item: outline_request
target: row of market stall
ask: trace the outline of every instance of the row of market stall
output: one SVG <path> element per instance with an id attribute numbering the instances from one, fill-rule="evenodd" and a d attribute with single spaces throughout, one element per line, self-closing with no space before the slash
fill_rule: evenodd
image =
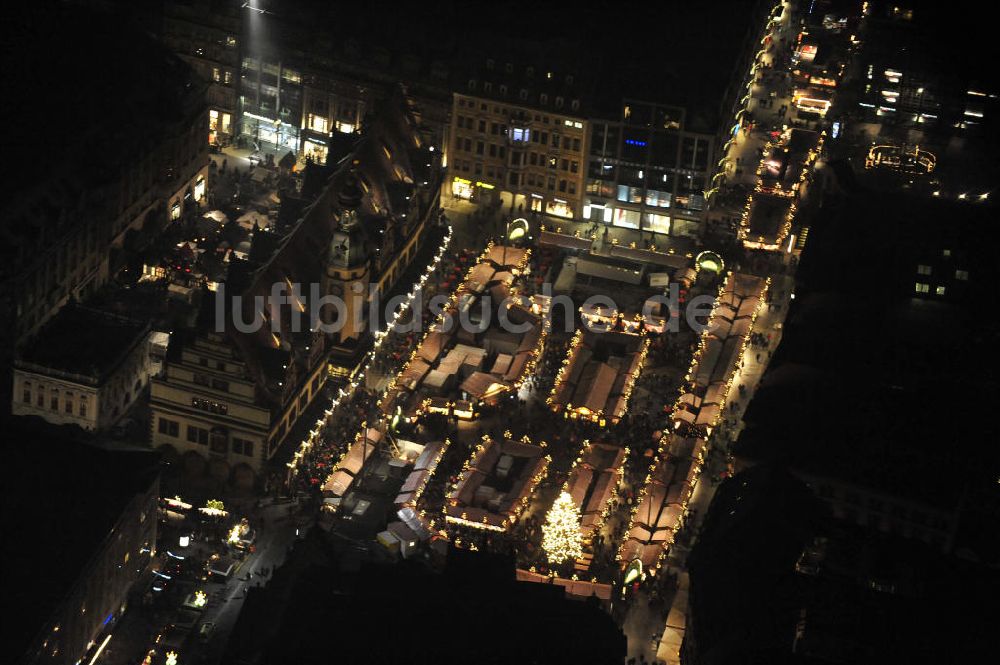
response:
<path id="1" fill-rule="evenodd" d="M 414 350 L 405 367 L 389 386 L 380 403 L 383 414 L 388 415 L 398 412 L 411 421 L 423 413 L 440 413 L 465 419 L 476 418 L 482 405 L 493 404 L 503 395 L 517 390 L 536 362 L 546 333 L 541 303 L 532 298 L 519 295 L 518 280 L 524 273 L 530 254 L 528 249 L 497 246 L 491 244 L 452 294 L 446 309 Z"/>
<path id="2" fill-rule="evenodd" d="M 634 385 L 640 374 L 649 348 L 650 341 L 640 330 L 615 329 L 604 332 L 597 332 L 585 326 L 575 333 L 568 352 L 559 371 L 551 394 L 547 400 L 552 409 L 568 418 L 586 418 L 603 425 L 607 421 L 617 423 L 625 413 Z"/>
<path id="3" fill-rule="evenodd" d="M 744 353 L 749 342 L 755 320 L 765 301 L 770 279 L 731 272 L 721 288 L 671 416 L 672 430 L 662 438 L 630 519 L 625 538 L 619 548 L 617 557 L 623 569 L 639 561 L 643 570 L 654 573 L 659 569 L 684 520 L 684 516 L 705 460 L 709 435 L 720 419 Z"/>
<path id="4" fill-rule="evenodd" d="M 444 510 L 446 523 L 502 532 L 514 526 L 526 507 L 534 490 L 545 476 L 552 459 L 547 453 L 545 442 L 533 443 L 527 435 L 520 440 L 513 440 L 507 432 L 501 439 L 494 439 L 485 434 L 464 465 L 461 473 L 447 495 Z"/>
<path id="5" fill-rule="evenodd" d="M 756 172 L 756 184 L 744 207 L 739 235 L 747 249 L 781 250 L 791 230 L 802 188 L 814 163 L 822 149 L 824 134 L 809 130 L 793 128 L 784 131 L 765 144 L 762 157 Z"/>

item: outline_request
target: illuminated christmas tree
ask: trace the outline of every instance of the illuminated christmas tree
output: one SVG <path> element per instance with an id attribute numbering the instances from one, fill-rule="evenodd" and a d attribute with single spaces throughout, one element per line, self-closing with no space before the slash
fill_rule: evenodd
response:
<path id="1" fill-rule="evenodd" d="M 570 560 L 575 560 L 581 557 L 583 553 L 582 542 L 580 527 L 581 518 L 579 509 L 568 492 L 563 491 L 556 500 L 547 515 L 546 522 L 542 527 L 543 533 L 542 546 L 551 564 L 557 564 Z"/>

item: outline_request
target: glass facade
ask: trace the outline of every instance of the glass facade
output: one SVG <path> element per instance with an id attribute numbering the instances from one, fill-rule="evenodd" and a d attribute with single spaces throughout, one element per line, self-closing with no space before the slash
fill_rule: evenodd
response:
<path id="1" fill-rule="evenodd" d="M 683 128 L 684 110 L 679 108 L 642 103 L 626 102 L 620 122 L 592 122 L 586 181 L 585 219 L 636 229 L 641 228 L 656 234 L 689 235 L 706 207 L 705 196 L 716 138 L 710 135 L 684 132 Z M 677 213 L 666 214 L 667 209 Z"/>
<path id="2" fill-rule="evenodd" d="M 248 56 L 244 58 L 242 64 L 240 108 L 242 114 L 241 135 L 251 145 L 298 152 L 300 148 L 300 130 L 303 96 L 302 77 L 299 72 L 280 63 Z"/>

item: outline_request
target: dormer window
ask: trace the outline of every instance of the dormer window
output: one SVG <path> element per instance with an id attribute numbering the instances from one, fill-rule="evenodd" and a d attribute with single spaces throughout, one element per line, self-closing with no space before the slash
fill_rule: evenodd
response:
<path id="1" fill-rule="evenodd" d="M 486 68 L 489 70 L 493 70 L 495 65 L 495 61 L 492 59 L 487 59 L 486 64 Z"/>

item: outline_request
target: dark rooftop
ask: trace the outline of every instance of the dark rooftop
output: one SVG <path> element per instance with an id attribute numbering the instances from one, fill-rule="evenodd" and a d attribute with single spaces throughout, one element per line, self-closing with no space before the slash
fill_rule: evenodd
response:
<path id="1" fill-rule="evenodd" d="M 84 567 L 114 526 L 128 502 L 138 493 L 147 491 L 158 473 L 158 458 L 154 453 L 141 451 L 128 452 L 100 450 L 81 442 L 69 427 L 50 427 L 15 419 L 4 427 L 6 477 L 2 485 L 2 533 L 3 586 L 9 606 L 16 609 L 4 617 L 2 642 L 8 657 L 23 653 L 79 577 Z"/>
<path id="2" fill-rule="evenodd" d="M 68 304 L 43 326 L 38 333 L 19 354 L 17 364 L 27 363 L 62 372 L 89 377 L 99 382 L 106 378 L 145 336 L 150 328 L 148 323 L 76 304 Z"/>
<path id="3" fill-rule="evenodd" d="M 609 616 L 597 604 L 566 599 L 560 586 L 515 582 L 513 558 L 451 549 L 443 575 L 410 560 L 393 566 L 367 564 L 358 573 L 338 572 L 338 557 L 318 529 L 312 529 L 264 589 L 251 589 L 228 644 L 222 663 L 295 663 L 299 665 L 338 662 L 394 663 L 624 663 L 625 638 Z"/>
<path id="4" fill-rule="evenodd" d="M 950 507 L 957 504 L 966 482 L 982 474 L 986 481 L 996 459 L 982 435 L 991 425 L 983 410 L 988 395 L 995 394 L 995 343 L 998 338 L 993 251 L 997 241 L 993 213 L 987 206 L 859 189 L 827 203 L 813 227 L 798 273 L 799 281 L 780 344 L 745 416 L 746 427 L 737 443 L 736 454 L 755 459 L 782 459 L 799 470 Z M 917 298 L 914 293 L 918 264 L 926 263 L 948 276 L 958 267 L 969 270 L 967 298 Z"/>
<path id="5" fill-rule="evenodd" d="M 152 38 L 120 16 L 111 17 L 66 3 L 22 3 L 5 12 L 0 51 L 5 65 L 0 80 L 9 97 L 0 110 L 0 122 L 11 129 L 29 124 L 37 131 L 7 131 L 0 203 L 0 237 L 10 237 L 0 244 L 0 256 L 11 254 L 0 263 L 0 276 L 16 269 L 22 262 L 31 261 L 35 247 L 47 247 L 46 241 L 103 205 L 102 186 L 116 179 L 132 164 L 137 164 L 174 124 L 193 114 L 204 101 L 204 82 L 195 77 L 190 67 Z"/>

